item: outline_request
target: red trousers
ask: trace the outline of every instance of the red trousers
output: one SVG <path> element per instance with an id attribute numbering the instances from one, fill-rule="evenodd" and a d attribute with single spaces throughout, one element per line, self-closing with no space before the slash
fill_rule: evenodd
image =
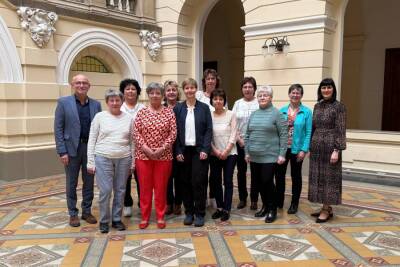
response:
<path id="1" fill-rule="evenodd" d="M 149 221 L 151 213 L 152 205 L 153 189 L 154 191 L 154 195 L 156 215 L 157 220 L 164 220 L 164 216 L 166 208 L 166 196 L 168 181 L 170 174 L 172 170 L 172 161 L 146 160 L 142 160 L 136 159 L 136 168 L 138 175 L 139 179 L 140 195 L 140 207 L 143 221 Z"/>

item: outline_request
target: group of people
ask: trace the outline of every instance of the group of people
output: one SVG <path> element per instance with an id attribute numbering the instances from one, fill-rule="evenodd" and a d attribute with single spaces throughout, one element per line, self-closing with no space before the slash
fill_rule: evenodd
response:
<path id="1" fill-rule="evenodd" d="M 220 86 L 221 82 L 216 70 L 206 69 L 202 80 L 203 90 L 199 92 L 197 82 L 191 78 L 185 79 L 181 85 L 186 100 L 180 102 L 178 83 L 169 80 L 162 84 L 152 82 L 145 88 L 150 103 L 146 106 L 137 101 L 142 89 L 136 80 L 128 79 L 121 81 L 119 90 L 109 89 L 105 94 L 107 110 L 102 112 L 99 102 L 87 96 L 90 85 L 88 78 L 80 74 L 73 77 L 71 84 L 74 94 L 59 99 L 55 114 L 55 135 L 57 151 L 66 170 L 67 202 L 71 226 L 79 227 L 76 190 L 79 172 L 82 168 L 82 219 L 94 225 L 98 222 L 91 212 L 93 196 L 94 173 L 99 190 L 100 230 L 103 234 L 109 232 L 109 225 L 118 230 L 126 230 L 120 217 L 132 215 L 131 178 L 135 178 L 139 197 L 138 202 L 141 212 L 140 230 L 149 226 L 152 205 L 153 191 L 157 228 L 166 228 L 165 215 L 172 214 L 181 215 L 183 202 L 185 216 L 183 221 L 185 225 L 203 226 L 206 210 L 207 192 L 215 208 L 211 219 L 229 220 L 232 207 L 234 170 L 237 166 L 237 181 L 239 196 L 238 210 L 246 207 L 248 194 L 246 177 L 248 163 L 251 171 L 250 194 L 250 210 L 257 210 L 258 196 L 262 198 L 262 207 L 255 213 L 255 217 L 265 217 L 265 222 L 270 223 L 276 220 L 278 208 L 283 208 L 285 193 L 285 177 L 287 167 L 290 161 L 292 184 L 292 198 L 288 213 L 293 214 L 297 212 L 302 188 L 302 164 L 306 155 L 310 152 L 310 166 L 308 200 L 323 204 L 320 211 L 312 214 L 318 223 L 326 222 L 333 216 L 332 205 L 341 204 L 341 151 L 345 149 L 345 109 L 343 104 L 336 100 L 336 88 L 333 79 L 322 79 L 317 91 L 318 101 L 313 112 L 301 103 L 304 90 L 300 84 L 292 84 L 288 89 L 289 104 L 278 110 L 272 103 L 273 91 L 270 86 L 257 86 L 254 77 L 246 77 L 242 80 L 240 89 L 243 97 L 235 102 L 232 110 L 227 109 L 227 94 Z M 109 200 L 113 194 L 112 209 Z"/>

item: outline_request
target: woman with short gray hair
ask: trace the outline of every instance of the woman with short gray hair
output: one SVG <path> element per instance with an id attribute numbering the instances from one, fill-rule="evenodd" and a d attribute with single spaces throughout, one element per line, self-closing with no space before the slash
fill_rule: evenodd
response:
<path id="1" fill-rule="evenodd" d="M 140 206 L 142 219 L 139 225 L 139 229 L 144 229 L 148 226 L 152 207 L 153 189 L 154 195 L 157 223 L 157 227 L 161 229 L 167 227 L 164 219 L 166 207 L 166 196 L 168 180 L 172 169 L 172 158 L 173 160 L 172 148 L 176 138 L 176 123 L 175 116 L 172 109 L 163 106 L 162 101 L 164 93 L 164 89 L 161 84 L 152 82 L 147 86 L 146 90 L 149 100 L 149 105 L 139 111 L 135 120 L 132 139 L 134 139 L 136 148 L 134 153 L 135 157 L 136 167 L 139 179 L 140 189 Z"/>
<path id="2" fill-rule="evenodd" d="M 123 202 L 125 191 L 126 182 L 130 169 L 132 159 L 131 156 L 131 143 L 130 138 L 131 132 L 132 118 L 129 114 L 125 113 L 120 110 L 123 102 L 123 97 L 122 93 L 116 90 L 110 89 L 105 92 L 105 99 L 108 110 L 97 113 L 91 124 L 88 143 L 87 158 L 88 156 L 87 168 L 88 172 L 93 174 L 96 173 L 96 181 L 100 192 L 99 197 L 100 221 L 99 229 L 101 233 L 108 233 L 110 217 L 112 220 L 112 227 L 120 231 L 125 230 L 125 226 L 121 221 Z M 110 216 L 110 200 L 113 190 L 114 192 L 112 207 L 112 215 Z"/>
<path id="3" fill-rule="evenodd" d="M 246 161 L 250 163 L 251 173 L 251 178 L 257 185 L 260 190 L 263 205 L 262 209 L 255 214 L 256 217 L 265 217 L 265 222 L 268 223 L 275 221 L 277 214 L 277 209 L 275 201 L 275 194 L 274 175 L 276 164 L 283 164 L 285 161 L 285 156 L 287 148 L 287 127 L 286 122 L 279 110 L 272 105 L 273 89 L 269 86 L 261 86 L 256 93 L 259 105 L 259 109 L 253 112 L 250 116 L 245 137 L 245 155 Z"/>

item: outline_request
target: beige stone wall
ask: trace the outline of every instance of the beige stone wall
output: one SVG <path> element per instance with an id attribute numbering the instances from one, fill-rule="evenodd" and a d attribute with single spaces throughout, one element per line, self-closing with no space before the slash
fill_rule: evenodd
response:
<path id="1" fill-rule="evenodd" d="M 144 74 L 141 78 L 145 83 L 155 80 L 160 81 L 160 74 L 161 64 L 155 66 L 142 46 L 137 30 L 60 16 L 56 24 L 56 32 L 44 49 L 40 49 L 31 39 L 30 35 L 20 28 L 20 24 L 16 9 L 11 5 L 0 2 L 0 15 L 8 28 L 17 49 L 20 58 L 24 79 L 22 83 L 0 83 L 0 153 L 1 163 L 0 179 L 12 179 L 33 177 L 39 173 L 40 176 L 63 172 L 58 162 L 54 147 L 53 125 L 56 102 L 59 97 L 71 94 L 69 85 L 59 84 L 57 80 L 57 73 L 58 57 L 61 49 L 77 32 L 90 28 L 98 28 L 112 32 L 127 43 L 138 60 L 140 71 Z M 94 73 L 85 73 L 90 79 L 92 86 L 88 95 L 101 101 L 104 108 L 104 90 L 111 87 L 117 88 L 121 79 L 127 77 L 123 75 L 127 67 L 125 62 L 112 49 L 96 44 L 80 51 L 77 57 L 84 55 L 91 55 L 96 56 L 105 61 L 113 70 L 112 74 Z M 40 163 L 31 160 L 35 154 L 41 155 Z M 145 6 L 144 12 L 150 17 L 149 7 Z M 69 77 L 77 73 L 71 71 Z M 145 93 L 140 100 L 145 101 Z M 15 171 L 16 167 L 24 171 Z"/>

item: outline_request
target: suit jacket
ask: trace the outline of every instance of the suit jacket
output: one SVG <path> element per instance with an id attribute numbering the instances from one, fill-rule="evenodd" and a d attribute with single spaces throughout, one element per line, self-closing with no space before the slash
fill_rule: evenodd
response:
<path id="1" fill-rule="evenodd" d="M 209 106 L 199 101 L 196 101 L 194 111 L 195 123 L 196 145 L 196 150 L 199 152 L 204 152 L 209 154 L 211 150 L 212 130 L 212 120 L 210 111 Z M 175 151 L 176 155 L 183 154 L 185 147 L 185 127 L 187 112 L 187 108 L 186 101 L 177 104 L 174 108 L 176 118 L 177 126 L 177 138 L 175 144 Z"/>
<path id="2" fill-rule="evenodd" d="M 77 156 L 77 152 L 78 146 L 80 142 L 80 135 L 81 127 L 77 108 L 76 103 L 76 99 L 74 95 L 68 96 L 59 98 L 56 109 L 55 113 L 54 128 L 55 140 L 57 153 L 60 155 L 67 154 L 72 157 Z M 90 116 L 91 122 L 96 114 L 101 111 L 101 107 L 100 102 L 89 97 L 89 104 Z"/>

